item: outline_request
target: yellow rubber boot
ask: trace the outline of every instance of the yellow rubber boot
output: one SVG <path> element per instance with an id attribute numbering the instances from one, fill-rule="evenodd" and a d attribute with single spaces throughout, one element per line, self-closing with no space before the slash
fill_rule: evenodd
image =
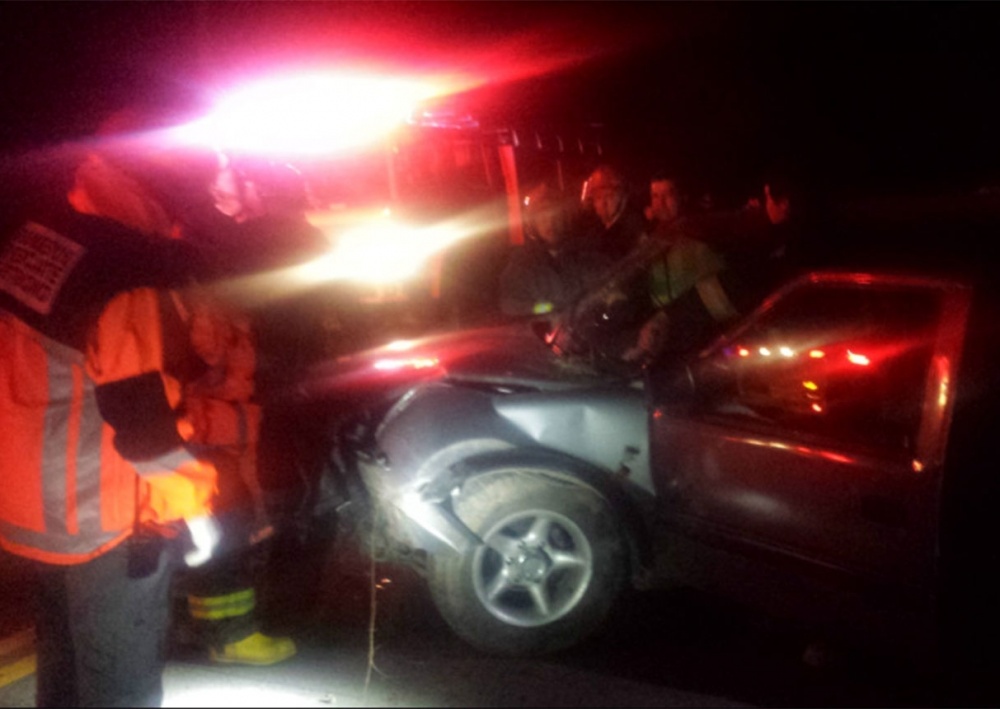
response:
<path id="1" fill-rule="evenodd" d="M 272 665 L 285 660 L 295 655 L 297 651 L 296 645 L 292 639 L 283 637 L 279 638 L 271 637 L 257 632 L 242 640 L 225 645 L 221 651 L 212 649 L 210 655 L 213 662 L 232 664 L 241 664 L 263 666 Z"/>

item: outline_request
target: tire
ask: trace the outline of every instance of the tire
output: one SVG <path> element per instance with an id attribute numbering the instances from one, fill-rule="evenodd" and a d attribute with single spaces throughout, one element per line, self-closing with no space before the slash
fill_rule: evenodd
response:
<path id="1" fill-rule="evenodd" d="M 486 542 L 465 554 L 445 553 L 431 557 L 428 578 L 434 602 L 453 631 L 470 644 L 489 653 L 526 656 L 550 653 L 578 643 L 602 624 L 624 584 L 626 561 L 625 543 L 617 520 L 609 504 L 593 490 L 570 482 L 562 482 L 528 470 L 498 472 L 469 480 L 453 502 L 456 515 Z"/>

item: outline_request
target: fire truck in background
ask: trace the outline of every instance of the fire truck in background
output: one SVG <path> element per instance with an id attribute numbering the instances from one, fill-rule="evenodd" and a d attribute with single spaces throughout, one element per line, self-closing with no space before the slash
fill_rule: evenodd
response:
<path id="1" fill-rule="evenodd" d="M 317 209 L 309 215 L 312 222 L 337 235 L 338 215 L 351 213 L 352 207 L 365 206 L 368 220 L 360 230 L 340 230 L 340 239 L 365 238 L 378 254 L 375 269 L 356 283 L 362 301 L 388 309 L 394 302 L 410 315 L 423 314 L 423 325 L 466 327 L 498 318 L 497 280 L 511 249 L 525 242 L 522 214 L 524 193 L 543 180 L 569 196 L 579 195 L 581 185 L 603 151 L 596 127 L 567 137 L 565 133 L 486 127 L 467 114 L 424 112 L 395 131 L 378 154 L 363 156 L 352 164 L 341 160 L 306 171 Z M 376 204 L 370 203 L 376 195 L 384 198 Z M 385 220 L 379 227 L 378 214 Z"/>
<path id="2" fill-rule="evenodd" d="M 288 120 L 291 101 L 260 96 L 215 114 L 211 137 L 238 173 L 242 163 L 271 164 L 276 169 L 292 169 L 300 175 L 308 201 L 307 219 L 324 232 L 330 243 L 330 253 L 280 277 L 329 294 L 329 329 L 333 355 L 344 353 L 398 337 L 411 337 L 442 329 L 487 324 L 499 318 L 497 281 L 511 250 L 524 242 L 522 218 L 523 195 L 542 180 L 571 198 L 577 196 L 587 173 L 603 158 L 602 134 L 599 125 L 585 125 L 570 131 L 509 125 L 475 115 L 456 97 L 416 100 L 406 113 L 376 127 L 382 116 L 343 121 L 351 101 L 335 101 L 335 120 L 324 120 L 323 94 L 313 87 L 295 115 L 310 117 L 305 123 Z M 285 108 L 272 126 L 247 131 L 248 116 L 257 117 L 277 104 Z M 374 102 L 371 90 L 355 102 L 370 112 Z"/>

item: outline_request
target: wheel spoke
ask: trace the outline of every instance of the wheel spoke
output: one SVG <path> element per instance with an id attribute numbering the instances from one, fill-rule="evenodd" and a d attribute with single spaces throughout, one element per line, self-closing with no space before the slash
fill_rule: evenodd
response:
<path id="1" fill-rule="evenodd" d="M 511 587 L 509 580 L 506 574 L 501 569 L 494 577 L 485 588 L 485 593 L 488 600 L 493 601 L 504 591 Z"/>
<path id="2" fill-rule="evenodd" d="M 533 583 L 528 586 L 529 593 L 540 617 L 543 618 L 548 618 L 551 613 L 547 587 L 545 583 Z"/>
<path id="3" fill-rule="evenodd" d="M 575 552 L 558 551 L 550 550 L 549 557 L 551 560 L 553 569 L 581 568 L 587 566 L 589 562 L 585 557 Z"/>
<path id="4" fill-rule="evenodd" d="M 541 546 L 547 544 L 548 537 L 550 528 L 553 522 L 549 517 L 543 514 L 538 514 L 532 523 L 530 528 L 524 536 L 524 541 L 535 546 Z"/>

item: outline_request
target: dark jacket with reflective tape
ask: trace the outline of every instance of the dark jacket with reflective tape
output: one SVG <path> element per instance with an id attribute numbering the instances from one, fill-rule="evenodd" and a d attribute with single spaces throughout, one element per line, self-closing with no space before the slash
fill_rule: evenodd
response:
<path id="1" fill-rule="evenodd" d="M 215 481 L 215 468 L 194 458 L 184 446 L 189 432 L 181 415 L 182 382 L 194 375 L 199 362 L 189 350 L 189 340 L 169 289 L 182 284 L 191 267 L 183 244 L 146 236 L 107 219 L 79 214 L 66 209 L 27 223 L 0 237 L 0 428 L 3 432 L 0 465 L 0 545 L 14 553 L 52 564 L 83 563 L 120 543 L 129 535 L 137 521 L 165 524 L 207 513 Z"/>

